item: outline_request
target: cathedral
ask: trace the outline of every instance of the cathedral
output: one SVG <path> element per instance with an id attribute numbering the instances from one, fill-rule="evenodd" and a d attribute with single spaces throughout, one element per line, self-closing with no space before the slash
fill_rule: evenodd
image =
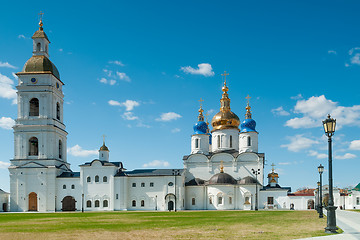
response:
<path id="1" fill-rule="evenodd" d="M 289 209 L 292 203 L 298 209 L 307 209 L 310 201 L 314 202 L 314 195 L 304 196 L 289 193 L 292 189 L 278 185 L 278 175 L 273 167 L 271 173 L 264 174 L 265 154 L 258 152 L 258 134 L 255 121 L 252 116 L 249 100 L 245 109 L 245 120 L 240 124 L 239 118 L 231 109 L 225 72 L 219 112 L 214 116 L 210 124 L 204 121 L 203 110 L 201 106 L 198 112 L 198 120 L 194 125 L 191 140 L 191 153 L 182 157 L 184 169 L 141 169 L 129 171 L 124 168 L 124 163 L 110 161 L 109 150 L 104 141 L 99 150 L 98 158 L 80 165 L 80 172 L 73 172 L 67 160 L 67 134 L 63 120 L 63 112 L 64 96 L 62 90 L 64 84 L 56 67 L 49 59 L 49 40 L 40 21 L 40 26 L 33 36 L 33 55 L 25 64 L 23 70 L 17 73 L 18 79 L 17 93 L 18 115 L 14 128 L 14 157 L 9 168 L 10 176 L 10 211 L 16 212 L 31 211 L 49 212 L 60 211 L 92 211 L 149 210 L 153 211 L 192 210 L 224 210 Z M 267 176 L 267 184 L 263 184 L 265 180 L 263 176 Z"/>

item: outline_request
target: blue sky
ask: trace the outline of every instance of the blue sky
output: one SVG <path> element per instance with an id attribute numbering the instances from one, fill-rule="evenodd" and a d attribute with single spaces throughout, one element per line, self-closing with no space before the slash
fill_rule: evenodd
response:
<path id="1" fill-rule="evenodd" d="M 280 186 L 290 186 L 295 190 L 301 187 L 315 187 L 318 178 L 317 167 L 321 162 L 327 169 L 327 142 L 321 123 L 329 112 L 337 119 L 338 127 L 334 137 L 334 185 L 341 187 L 359 184 L 360 128 L 359 82 L 360 68 L 360 39 L 358 10 L 360 5 L 357 1 L 221 1 L 128 1 L 76 2 L 72 1 L 48 2 L 36 5 L 26 1 L 4 2 L 0 28 L 0 189 L 9 190 L 8 164 L 13 155 L 13 135 L 11 125 L 17 114 L 17 106 L 14 102 L 16 79 L 13 73 L 21 71 L 24 64 L 31 56 L 32 46 L 31 36 L 38 28 L 38 12 L 44 11 L 44 29 L 50 40 L 50 58 L 60 71 L 65 93 L 64 119 L 68 133 L 68 159 L 74 171 L 78 170 L 78 164 L 97 158 L 96 151 L 102 144 L 102 134 L 106 135 L 111 161 L 122 161 L 127 169 L 147 167 L 182 168 L 182 155 L 189 154 L 192 128 L 197 119 L 198 99 L 204 98 L 203 108 L 210 113 L 210 118 L 219 111 L 222 81 L 220 73 L 229 72 L 228 83 L 232 110 L 244 121 L 246 95 L 250 94 L 253 117 L 256 121 L 259 134 L 259 151 L 264 152 L 267 160 L 266 172 L 270 171 L 273 162 L 280 175 Z"/>

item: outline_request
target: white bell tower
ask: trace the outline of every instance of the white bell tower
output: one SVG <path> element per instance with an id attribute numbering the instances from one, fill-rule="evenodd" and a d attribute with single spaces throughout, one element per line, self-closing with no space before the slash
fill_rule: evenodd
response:
<path id="1" fill-rule="evenodd" d="M 39 28 L 32 37 L 33 41 L 33 56 L 26 62 L 22 71 L 17 73 L 18 79 L 17 93 L 18 115 L 14 128 L 14 159 L 11 160 L 10 173 L 11 211 L 51 211 L 55 210 L 55 185 L 56 177 L 65 171 L 71 171 L 66 159 L 67 135 L 63 121 L 63 96 L 62 87 L 64 84 L 60 79 L 60 75 L 54 64 L 49 60 L 48 47 L 50 42 L 47 36 L 43 30 L 43 24 L 40 19 Z"/>

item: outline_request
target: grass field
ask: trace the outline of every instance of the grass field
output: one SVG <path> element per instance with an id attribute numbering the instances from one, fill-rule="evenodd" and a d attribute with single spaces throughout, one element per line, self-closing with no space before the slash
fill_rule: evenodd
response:
<path id="1" fill-rule="evenodd" d="M 185 211 L 183 212 L 122 212 L 56 213 L 10 213 L 0 214 L 0 239 L 29 239 L 33 240 L 44 239 L 142 239 L 261 239 L 293 239 L 324 235 L 324 228 L 326 224 L 326 218 L 319 219 L 316 211 L 200 211 Z"/>

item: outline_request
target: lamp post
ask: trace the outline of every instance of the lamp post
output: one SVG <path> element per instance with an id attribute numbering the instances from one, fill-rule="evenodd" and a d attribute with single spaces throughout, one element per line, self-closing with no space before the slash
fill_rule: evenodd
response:
<path id="1" fill-rule="evenodd" d="M 256 178 L 256 186 L 255 201 L 255 211 L 258 211 L 258 179 L 257 177 L 259 173 L 260 175 L 260 169 L 254 170 L 256 169 L 252 169 L 252 173 L 255 174 Z"/>
<path id="2" fill-rule="evenodd" d="M 173 169 L 172 172 L 174 176 L 174 192 L 175 198 L 174 209 L 175 213 L 177 211 L 176 206 L 177 202 L 176 191 L 176 176 L 180 174 L 180 170 L 178 169 Z"/>
<path id="3" fill-rule="evenodd" d="M 325 133 L 328 138 L 328 158 L 329 168 L 328 166 L 329 174 L 328 172 L 329 180 L 329 203 L 327 207 L 326 206 L 327 214 L 327 227 L 325 228 L 325 232 L 328 233 L 337 233 L 336 220 L 336 215 L 335 211 L 337 207 L 335 205 L 334 207 L 333 188 L 332 167 L 332 138 L 330 138 L 334 135 L 336 123 L 336 120 L 330 117 L 330 113 L 327 118 L 323 121 L 323 125 Z"/>
<path id="4" fill-rule="evenodd" d="M 319 215 L 320 213 L 320 192 L 319 194 L 320 188 L 320 183 L 318 180 L 317 184 L 317 188 L 316 201 L 316 206 L 315 208 Z"/>
<path id="5" fill-rule="evenodd" d="M 323 167 L 320 163 L 320 167 L 319 165 L 318 170 L 320 177 L 320 181 L 318 182 L 319 184 L 319 207 L 318 205 L 319 209 L 319 218 L 323 218 L 323 212 L 322 195 L 322 174 L 324 170 L 324 165 Z"/>

